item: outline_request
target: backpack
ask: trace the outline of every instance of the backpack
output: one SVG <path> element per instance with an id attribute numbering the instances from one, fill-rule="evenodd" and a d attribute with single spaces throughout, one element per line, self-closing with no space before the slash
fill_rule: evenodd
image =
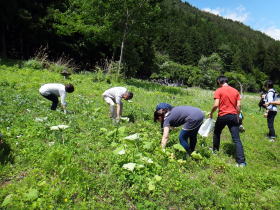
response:
<path id="1" fill-rule="evenodd" d="M 275 101 L 279 99 L 280 95 L 274 90 L 271 90 L 265 93 L 264 92 L 261 94 L 261 98 L 258 104 L 258 105 L 261 111 L 261 107 L 262 108 L 266 109 L 265 103 L 267 102 L 267 95 L 269 92 L 273 92 L 273 101 Z"/>
<path id="2" fill-rule="evenodd" d="M 268 94 L 263 92 L 261 95 L 261 98 L 258 104 L 258 105 L 261 111 L 261 107 L 262 108 L 266 109 L 265 103 L 266 103 L 265 99 L 266 101 L 266 94 Z"/>
<path id="3" fill-rule="evenodd" d="M 279 98 L 279 94 L 273 89 L 269 91 L 268 91 L 265 96 L 265 101 L 267 101 L 267 96 L 269 92 L 273 92 L 273 101 L 275 101 Z"/>

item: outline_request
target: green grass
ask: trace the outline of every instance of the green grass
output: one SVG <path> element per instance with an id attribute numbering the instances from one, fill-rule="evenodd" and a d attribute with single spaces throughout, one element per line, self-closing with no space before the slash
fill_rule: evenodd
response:
<path id="1" fill-rule="evenodd" d="M 244 125 L 247 131 L 241 136 L 247 160 L 248 168 L 235 168 L 234 150 L 229 132 L 226 128 L 222 133 L 221 150 L 217 155 L 212 155 L 209 150 L 212 144 L 212 138 L 199 138 L 196 150 L 204 157 L 199 162 L 191 159 L 185 161 L 181 160 L 184 154 L 173 147 L 178 141 L 179 129 L 172 131 L 166 154 L 159 147 L 161 138 L 160 125 L 152 122 L 153 110 L 158 102 L 168 102 L 174 105 L 189 105 L 198 107 L 208 112 L 213 104 L 212 92 L 196 88 L 182 89 L 162 86 L 136 80 L 129 80 L 126 84 L 120 83 L 93 82 L 94 74 L 72 75 L 70 82 L 75 85 L 75 92 L 67 95 L 68 108 L 72 113 L 65 115 L 60 111 L 49 111 L 50 102 L 39 95 L 38 88 L 45 83 L 55 82 L 68 83 L 57 73 L 1 65 L 0 70 L 0 132 L 5 136 L 1 151 L 0 180 L 0 208 L 13 209 L 87 209 L 91 208 L 112 209 L 180 209 L 275 209 L 280 208 L 280 175 L 279 166 L 280 158 L 279 141 L 272 143 L 264 139 L 267 129 L 265 120 L 257 108 L 258 97 L 252 94 L 246 95 L 242 102 L 245 118 Z M 124 102 L 124 116 L 134 117 L 134 122 L 124 122 L 118 125 L 112 123 L 108 116 L 108 108 L 100 95 L 111 86 L 127 86 L 134 94 L 133 103 Z M 63 123 L 71 127 L 62 131 L 52 131 L 49 127 Z M 123 164 L 132 162 L 137 164 L 133 172 L 122 168 Z M 140 133 L 140 139 L 133 141 L 125 140 L 124 137 L 135 133 Z M 280 126 L 278 116 L 275 123 L 278 134 Z M 123 155 L 117 154 L 122 148 L 127 152 Z M 39 123 L 36 118 L 44 119 Z M 147 158 L 151 159 L 152 163 L 147 162 Z"/>

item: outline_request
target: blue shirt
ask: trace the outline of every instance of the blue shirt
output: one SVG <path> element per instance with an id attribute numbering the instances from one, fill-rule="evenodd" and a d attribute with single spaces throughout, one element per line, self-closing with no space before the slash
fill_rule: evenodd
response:
<path id="1" fill-rule="evenodd" d="M 184 130 L 192 130 L 196 128 L 202 124 L 204 117 L 204 113 L 198 108 L 190 106 L 178 106 L 173 108 L 165 115 L 163 126 L 164 127 L 170 127 L 168 126 L 174 127 L 178 127 L 182 125 Z"/>

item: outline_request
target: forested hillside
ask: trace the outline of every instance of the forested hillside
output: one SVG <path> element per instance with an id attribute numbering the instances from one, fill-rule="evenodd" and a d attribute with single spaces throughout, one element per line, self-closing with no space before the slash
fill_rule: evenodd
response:
<path id="1" fill-rule="evenodd" d="M 191 86 L 211 87 L 211 80 L 221 73 L 242 82 L 247 90 L 256 91 L 261 87 L 261 83 L 269 77 L 278 83 L 280 79 L 280 43 L 260 32 L 252 30 L 243 24 L 222 18 L 199 10 L 186 3 L 179 0 L 109 0 L 105 1 L 95 0 L 63 0 L 59 1 L 49 0 L 30 1 L 26 0 L 15 0 L 11 1 L 1 1 L 0 6 L 1 41 L 0 46 L 2 58 L 25 59 L 32 57 L 40 47 L 47 47 L 49 58 L 55 60 L 62 56 L 73 59 L 77 66 L 76 70 L 95 70 L 97 64 L 101 67 L 104 63 L 117 62 L 121 63 L 122 73 L 129 77 L 161 79 L 165 78 Z"/>

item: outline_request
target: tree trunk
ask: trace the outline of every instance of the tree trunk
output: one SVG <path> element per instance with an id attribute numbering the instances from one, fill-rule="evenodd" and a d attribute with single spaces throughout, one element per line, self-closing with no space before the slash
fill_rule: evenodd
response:
<path id="1" fill-rule="evenodd" d="M 121 45 L 121 49 L 119 62 L 118 69 L 118 74 L 120 74 L 121 64 L 122 64 L 123 54 L 124 44 L 128 29 L 128 22 L 129 14 L 128 9 L 127 7 L 126 21 L 124 30 L 123 37 Z"/>

